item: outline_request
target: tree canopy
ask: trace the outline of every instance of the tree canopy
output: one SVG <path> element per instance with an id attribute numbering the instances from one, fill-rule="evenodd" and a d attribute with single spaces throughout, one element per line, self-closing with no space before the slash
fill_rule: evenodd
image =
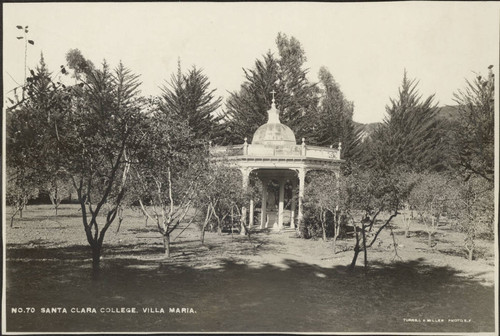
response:
<path id="1" fill-rule="evenodd" d="M 445 139 L 445 133 L 440 120 L 436 117 L 439 110 L 434 100 L 434 95 L 429 96 L 424 101 L 418 92 L 416 80 L 409 79 L 405 71 L 398 97 L 390 99 L 390 104 L 386 108 L 387 115 L 382 125 L 378 127 L 367 144 L 364 160 L 367 166 L 391 170 L 398 166 L 403 165 L 412 170 L 418 171 L 431 170 L 439 171 L 445 169 L 447 160 L 443 159 Z"/>
<path id="2" fill-rule="evenodd" d="M 495 92 L 494 83 L 494 75 L 490 65 L 488 77 L 484 78 L 479 75 L 471 82 L 467 80 L 465 89 L 459 90 L 454 94 L 455 100 L 458 104 L 458 108 L 459 118 L 453 133 L 453 145 L 456 164 L 462 172 L 468 176 L 473 175 L 480 176 L 490 182 L 494 182 L 494 134 L 495 130 L 494 121 L 494 96 Z"/>
<path id="3" fill-rule="evenodd" d="M 164 113 L 186 121 L 190 130 L 196 138 L 202 138 L 208 140 L 215 140 L 221 137 L 222 127 L 220 123 L 223 115 L 215 115 L 221 105 L 222 98 L 214 95 L 216 90 L 210 88 L 210 82 L 207 76 L 203 74 L 203 71 L 194 66 L 183 75 L 179 66 L 178 73 L 171 76 L 170 82 L 162 87 L 162 102 L 159 107 Z"/>
<path id="4" fill-rule="evenodd" d="M 238 92 L 231 92 L 226 104 L 226 124 L 229 135 L 227 142 L 241 143 L 244 137 L 250 138 L 258 127 L 267 121 L 267 112 L 271 106 L 272 98 L 271 91 L 275 92 L 276 107 L 280 112 L 280 122 L 290 127 L 298 139 L 310 134 L 309 130 L 312 128 L 311 119 L 317 107 L 318 99 L 316 86 L 308 81 L 307 76 L 308 70 L 303 67 L 306 60 L 305 53 L 299 41 L 293 37 L 289 38 L 285 34 L 279 33 L 276 39 L 278 50 L 278 58 L 269 51 L 261 60 L 256 60 L 254 69 L 244 69 L 245 81 Z"/>
<path id="5" fill-rule="evenodd" d="M 336 146 L 342 142 L 342 159 L 359 159 L 360 140 L 360 131 L 355 129 L 353 121 L 354 104 L 346 99 L 338 84 L 329 70 L 325 67 L 321 67 L 319 71 L 319 83 L 320 101 L 312 131 L 312 141 L 317 144 L 323 146 Z"/>

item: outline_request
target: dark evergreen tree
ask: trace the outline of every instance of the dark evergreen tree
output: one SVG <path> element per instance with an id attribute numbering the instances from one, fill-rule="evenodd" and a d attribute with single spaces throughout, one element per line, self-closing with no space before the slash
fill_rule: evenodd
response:
<path id="1" fill-rule="evenodd" d="M 179 66 L 178 73 L 172 76 L 170 81 L 163 89 L 161 109 L 168 115 L 186 121 L 194 136 L 199 139 L 216 140 L 221 136 L 221 131 L 222 127 L 220 123 L 223 115 L 216 115 L 217 110 L 221 105 L 222 98 L 214 96 L 215 89 L 210 89 L 210 83 L 208 77 L 204 75 L 202 70 L 195 67 L 189 70 L 186 74 L 182 74 Z"/>
<path id="2" fill-rule="evenodd" d="M 27 97 L 23 101 L 7 108 L 6 138 L 8 154 L 6 160 L 8 172 L 7 181 L 7 194 L 16 195 L 16 199 L 10 200 L 20 205 L 21 212 L 29 197 L 38 197 L 38 190 L 46 188 L 46 181 L 57 180 L 59 176 L 58 172 L 59 168 L 57 154 L 57 148 L 53 140 L 57 135 L 60 128 L 59 116 L 70 107 L 65 100 L 66 96 L 63 89 L 63 85 L 52 83 L 51 74 L 46 66 L 42 53 L 39 65 L 35 69 L 29 71 L 30 75 L 26 80 L 25 92 Z"/>
<path id="3" fill-rule="evenodd" d="M 269 52 L 263 56 L 263 60 L 256 60 L 255 65 L 255 69 L 243 69 L 245 75 L 246 81 L 242 84 L 239 92 L 232 92 L 226 102 L 226 133 L 227 131 L 226 143 L 242 143 L 245 136 L 250 141 L 254 133 L 259 126 L 267 122 L 267 110 L 271 107 L 272 96 L 271 92 L 275 89 L 275 84 L 277 80 L 277 62 L 271 52 Z"/>
<path id="4" fill-rule="evenodd" d="M 387 115 L 382 125 L 378 127 L 367 144 L 365 155 L 365 163 L 370 167 L 376 167 L 386 170 L 390 170 L 402 165 L 411 170 L 418 171 L 430 170 L 439 171 L 447 168 L 447 160 L 445 150 L 445 135 L 441 121 L 436 117 L 439 110 L 434 101 L 434 94 L 422 101 L 417 89 L 417 81 L 408 79 L 405 71 L 402 84 L 399 90 L 399 98 L 390 100 L 390 105 L 386 107 Z"/>
<path id="5" fill-rule="evenodd" d="M 455 100 L 458 104 L 458 112 L 459 118 L 452 133 L 453 137 L 453 145 L 455 163 L 463 173 L 465 173 L 467 178 L 473 175 L 480 176 L 491 183 L 494 181 L 494 134 L 495 130 L 494 121 L 494 76 L 490 65 L 489 70 L 488 78 L 484 78 L 477 76 L 473 82 L 466 81 L 466 89 L 458 91 L 455 95 Z"/>
<path id="6" fill-rule="evenodd" d="M 360 132 L 356 130 L 353 121 L 354 104 L 346 99 L 339 86 L 327 68 L 321 67 L 319 73 L 320 89 L 321 97 L 312 132 L 313 137 L 312 141 L 322 146 L 332 146 L 336 148 L 339 142 L 342 143 L 342 159 L 355 159 L 359 156 Z"/>
<path id="7" fill-rule="evenodd" d="M 243 69 L 246 80 L 241 86 L 240 91 L 231 93 L 226 103 L 226 117 L 227 135 L 226 143 L 241 143 L 246 136 L 250 142 L 253 134 L 258 127 L 267 121 L 267 110 L 271 107 L 272 96 L 271 92 L 275 91 L 276 106 L 280 113 L 280 121 L 290 127 L 294 132 L 297 139 L 310 135 L 313 125 L 312 120 L 318 104 L 318 91 L 314 84 L 309 83 L 306 77 L 308 70 L 303 68 L 306 60 L 304 51 L 299 41 L 293 37 L 289 38 L 284 34 L 279 33 L 276 40 L 279 55 L 278 59 L 270 52 L 266 53 L 262 60 L 256 60 L 254 69 Z"/>
<path id="8" fill-rule="evenodd" d="M 314 124 L 314 116 L 318 103 L 318 90 L 314 84 L 309 83 L 306 77 L 309 70 L 304 68 L 304 64 L 307 59 L 301 44 L 295 37 L 289 37 L 285 34 L 279 32 L 276 40 L 279 56 L 277 61 L 278 67 L 278 73 L 276 104 L 280 114 L 281 121 L 291 128 L 295 133 L 298 140 L 304 137 L 309 137 L 312 133 L 312 128 Z M 316 143 L 308 138 L 307 143 L 312 144 Z"/>

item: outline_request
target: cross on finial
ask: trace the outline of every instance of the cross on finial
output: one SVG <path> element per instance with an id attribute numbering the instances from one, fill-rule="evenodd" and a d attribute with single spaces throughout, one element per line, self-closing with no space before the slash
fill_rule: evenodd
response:
<path id="1" fill-rule="evenodd" d="M 276 92 L 274 90 L 270 92 L 272 95 L 272 101 L 274 104 L 275 100 L 275 97 L 274 96 Z"/>

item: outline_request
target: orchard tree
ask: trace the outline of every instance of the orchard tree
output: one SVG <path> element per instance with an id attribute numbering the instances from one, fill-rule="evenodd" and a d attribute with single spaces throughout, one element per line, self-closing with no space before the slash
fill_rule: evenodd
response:
<path id="1" fill-rule="evenodd" d="M 212 161 L 207 168 L 203 175 L 204 181 L 201 185 L 197 195 L 196 203 L 198 207 L 205 210 L 205 220 L 201 223 L 200 228 L 201 232 L 200 239 L 203 245 L 206 228 L 209 222 L 213 218 L 216 222 L 219 235 L 222 233 L 222 229 L 226 219 L 234 215 L 235 210 L 238 214 L 247 198 L 245 190 L 243 190 L 241 173 L 236 169 L 229 166 L 227 162 L 222 160 L 218 161 Z"/>
<path id="2" fill-rule="evenodd" d="M 105 62 L 99 70 L 90 66 L 78 68 L 84 69 L 74 85 L 66 86 L 62 82 L 54 83 L 45 67 L 42 59 L 40 66 L 27 81 L 27 99 L 20 105 L 10 111 L 9 130 L 9 159 L 13 168 L 26 167 L 32 168 L 47 183 L 53 177 L 69 179 L 76 191 L 81 208 L 82 220 L 87 240 L 91 248 L 93 271 L 97 276 L 105 234 L 115 218 L 125 192 L 130 165 L 129 158 L 142 138 L 137 131 L 143 120 L 141 109 L 141 100 L 138 89 L 139 85 L 138 76 L 134 75 L 121 64 L 113 72 Z M 76 55 L 81 55 L 78 51 L 68 54 L 68 63 Z M 63 75 L 69 73 L 62 65 L 60 71 Z M 84 61 L 83 55 L 79 61 Z M 70 69 L 75 70 L 70 63 Z"/>
<path id="3" fill-rule="evenodd" d="M 494 227 L 494 191 L 491 187 L 490 183 L 486 179 L 481 176 L 473 176 L 465 181 L 461 181 L 459 187 L 459 191 L 453 199 L 454 203 L 452 207 L 458 218 L 458 229 L 465 234 L 464 245 L 469 260 L 474 260 L 476 249 L 476 241 L 480 235 L 493 240 L 495 230 Z"/>
<path id="4" fill-rule="evenodd" d="M 33 176 L 33 170 L 25 167 L 18 170 L 14 168 L 7 166 L 7 177 L 6 175 L 7 183 L 5 196 L 6 200 L 6 204 L 12 206 L 13 210 L 11 214 L 10 223 L 10 227 L 13 227 L 14 218 L 18 213 L 21 219 L 23 211 L 29 200 L 38 196 L 39 191 L 37 187 L 38 182 L 35 176 Z"/>
<path id="5" fill-rule="evenodd" d="M 143 132 L 145 141 L 133 158 L 134 165 L 132 169 L 134 192 L 139 201 L 143 212 L 157 227 L 163 238 L 165 257 L 170 257 L 171 234 L 187 217 L 194 208 L 195 198 L 202 182 L 202 175 L 206 166 L 207 150 L 200 139 L 194 137 L 186 121 L 180 119 L 174 115 L 167 115 L 157 106 L 157 102 L 152 102 L 152 114 L 145 120 L 147 127 Z M 196 217 L 196 213 L 190 217 L 192 222 Z"/>
<path id="6" fill-rule="evenodd" d="M 58 167 L 56 167 L 58 152 L 53 140 L 58 135 L 59 119 L 62 112 L 69 107 L 67 101 L 68 96 L 63 89 L 63 85 L 52 82 L 51 75 L 46 66 L 42 54 L 39 65 L 34 70 L 30 70 L 30 75 L 26 80 L 26 84 L 23 89 L 26 94 L 26 98 L 19 102 L 7 108 L 6 112 L 7 184 L 7 192 L 9 203 L 16 204 L 17 212 L 21 213 L 29 199 L 37 196 L 38 190 L 44 189 L 47 178 L 53 178 Z"/>
<path id="7" fill-rule="evenodd" d="M 220 138 L 222 130 L 221 121 L 222 115 L 217 116 L 216 113 L 221 105 L 222 98 L 214 96 L 216 89 L 210 89 L 210 83 L 208 77 L 203 74 L 202 70 L 193 66 L 186 74 L 182 74 L 179 63 L 178 73 L 171 76 L 170 82 L 162 87 L 162 92 L 160 108 L 166 114 L 181 120 L 185 120 L 190 128 L 194 137 L 208 140 L 212 140 Z"/>
<path id="8" fill-rule="evenodd" d="M 55 215 L 57 216 L 59 207 L 63 199 L 69 195 L 73 191 L 73 187 L 67 176 L 64 171 L 58 171 L 60 172 L 52 173 L 49 177 L 44 189 L 47 191 L 50 200 L 55 211 Z"/>
<path id="9" fill-rule="evenodd" d="M 38 196 L 39 188 L 41 184 L 38 163 L 41 158 L 41 154 L 38 150 L 40 142 L 40 138 L 36 131 L 32 117 L 34 110 L 24 106 L 19 106 L 13 110 L 7 109 L 6 144 L 7 153 L 6 158 L 6 200 L 7 204 L 13 206 L 13 211 L 11 219 L 11 227 L 13 224 L 13 218 L 18 214 L 22 217 L 23 210 L 29 200 Z"/>
<path id="10" fill-rule="evenodd" d="M 310 212 L 318 219 L 321 226 L 322 236 L 323 241 L 327 241 L 327 228 L 332 228 L 334 240 L 334 254 L 335 252 L 335 244 L 340 231 L 340 225 L 338 213 L 339 209 L 339 183 L 334 173 L 327 171 L 321 172 L 313 172 L 309 174 L 310 181 L 305 188 L 305 201 L 304 206 L 306 213 Z"/>
<path id="11" fill-rule="evenodd" d="M 418 216 L 421 221 L 425 225 L 428 236 L 428 247 L 432 248 L 432 237 L 437 231 L 441 215 L 447 211 L 450 207 L 452 200 L 456 197 L 457 191 L 452 180 L 440 173 L 423 173 L 419 175 L 418 181 L 410 192 L 408 202 L 412 208 L 416 210 Z"/>
<path id="12" fill-rule="evenodd" d="M 130 170 L 131 160 L 145 138 L 143 134 L 146 130 L 142 110 L 143 102 L 138 90 L 140 83 L 138 77 L 120 63 L 114 71 L 105 61 L 99 70 L 88 66 L 76 85 L 71 87 L 72 107 L 65 114 L 56 141 L 62 164 L 73 184 L 79 201 L 85 233 L 92 252 L 92 262 L 94 274 L 98 273 L 105 234 L 115 219 L 126 191 Z"/>
<path id="13" fill-rule="evenodd" d="M 391 171 L 369 169 L 361 169 L 355 166 L 350 175 L 342 177 L 340 192 L 341 207 L 348 217 L 354 228 L 355 240 L 354 253 L 352 261 L 350 265 L 350 269 L 354 269 L 359 253 L 363 250 L 365 271 L 367 270 L 368 264 L 368 248 L 372 247 L 381 232 L 385 229 L 391 230 L 395 252 L 397 257 L 396 242 L 392 231 L 391 220 L 399 214 L 399 210 L 407 198 L 412 186 L 407 180 L 407 173 L 404 169 L 400 167 Z M 389 216 L 380 226 L 376 227 L 376 219 L 383 212 L 388 212 Z"/>

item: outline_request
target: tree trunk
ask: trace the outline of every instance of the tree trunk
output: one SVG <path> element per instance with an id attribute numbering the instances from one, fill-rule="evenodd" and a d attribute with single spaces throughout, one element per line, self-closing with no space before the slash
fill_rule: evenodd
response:
<path id="1" fill-rule="evenodd" d="M 231 207 L 231 216 L 230 214 L 231 218 L 231 228 L 233 227 L 234 223 L 234 207 Z"/>
<path id="2" fill-rule="evenodd" d="M 100 271 L 101 246 L 102 247 L 98 242 L 96 245 L 92 247 L 92 275 L 94 280 L 98 279 Z"/>
<path id="3" fill-rule="evenodd" d="M 246 211 L 246 207 L 242 207 L 241 216 L 240 231 L 240 235 L 245 235 L 246 233 L 246 216 L 247 212 Z"/>
<path id="4" fill-rule="evenodd" d="M 165 255 L 168 259 L 169 258 L 171 253 L 170 248 L 170 235 L 169 233 L 165 233 L 163 236 L 164 250 Z"/>
<path id="5" fill-rule="evenodd" d="M 202 245 L 204 244 L 205 232 L 205 225 L 204 225 L 201 230 L 200 236 L 200 240 Z"/>
<path id="6" fill-rule="evenodd" d="M 116 232 L 117 234 L 119 231 L 121 226 L 122 220 L 120 217 L 119 220 Z"/>
<path id="7" fill-rule="evenodd" d="M 333 244 L 333 250 L 334 256 L 336 253 L 336 241 L 340 234 L 341 222 L 341 217 L 339 211 L 335 211 L 334 222 Z"/>
<path id="8" fill-rule="evenodd" d="M 349 267 L 349 270 L 354 270 L 355 265 L 360 251 L 361 249 L 359 243 L 360 240 L 359 235 L 357 230 L 357 226 L 354 221 L 354 218 L 353 220 L 353 224 L 356 242 L 354 249 L 354 255 L 351 263 Z"/>
<path id="9" fill-rule="evenodd" d="M 211 210 L 210 206 L 207 206 L 207 209 L 205 219 L 202 226 L 200 236 L 200 240 L 202 245 L 204 244 L 205 232 L 209 222 L 211 218 Z"/>
<path id="10" fill-rule="evenodd" d="M 471 262 L 473 259 L 473 253 L 474 249 L 472 246 L 468 251 L 468 258 Z"/>
<path id="11" fill-rule="evenodd" d="M 465 247 L 468 252 L 468 260 L 472 261 L 473 259 L 474 247 L 474 241 L 468 237 L 466 238 Z"/>
<path id="12" fill-rule="evenodd" d="M 428 235 L 428 247 L 431 248 L 432 246 L 432 234 L 429 230 Z"/>
<path id="13" fill-rule="evenodd" d="M 349 267 L 350 270 L 354 270 L 355 265 L 358 257 L 359 253 L 361 250 L 359 246 L 359 242 L 358 240 L 354 249 L 354 255 L 351 263 Z"/>
<path id="14" fill-rule="evenodd" d="M 367 246 L 366 239 L 365 226 L 366 225 L 362 224 L 362 237 L 363 243 L 364 261 L 364 272 L 366 276 L 368 264 L 367 253 Z M 373 221 L 372 224 L 373 226 Z"/>
<path id="15" fill-rule="evenodd" d="M 322 237 L 324 242 L 326 242 L 326 231 L 325 224 L 322 220 Z"/>
<path id="16" fill-rule="evenodd" d="M 118 216 L 119 220 L 116 232 L 117 233 L 119 232 L 123 219 L 123 210 L 120 206 L 117 211 L 118 212 Z"/>
<path id="17" fill-rule="evenodd" d="M 57 218 L 58 214 L 58 206 L 60 205 L 56 205 L 55 208 L 55 215 Z"/>
<path id="18" fill-rule="evenodd" d="M 403 218 L 403 221 L 405 225 L 405 238 L 410 238 L 410 233 L 409 235 L 410 227 L 410 218 L 407 218 L 405 215 Z"/>
<path id="19" fill-rule="evenodd" d="M 333 241 L 333 252 L 335 256 L 336 253 L 336 243 L 339 233 L 338 235 L 338 230 L 336 229 L 334 234 Z"/>
<path id="20" fill-rule="evenodd" d="M 23 208 L 24 206 L 20 208 L 19 213 L 19 218 L 23 218 Z"/>

